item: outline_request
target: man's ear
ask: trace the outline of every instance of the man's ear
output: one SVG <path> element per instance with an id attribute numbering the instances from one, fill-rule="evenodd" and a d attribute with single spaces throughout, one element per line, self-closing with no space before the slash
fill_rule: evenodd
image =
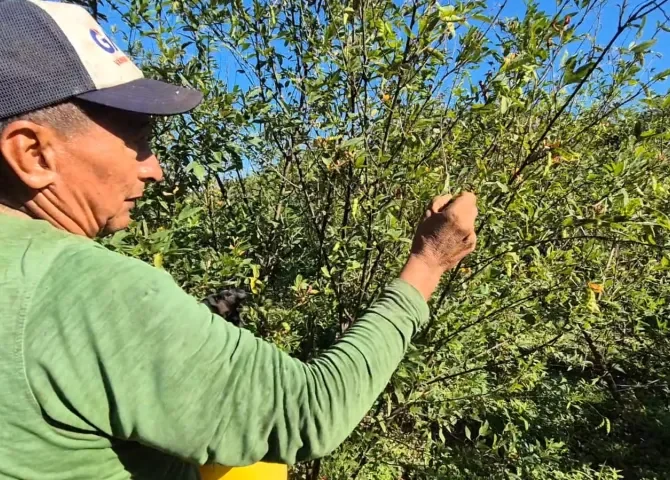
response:
<path id="1" fill-rule="evenodd" d="M 32 190 L 42 190 L 54 182 L 57 176 L 54 151 L 52 146 L 57 134 L 51 129 L 26 120 L 20 120 L 11 123 L 0 133 L 0 153 L 7 165 L 14 173 L 23 185 Z"/>

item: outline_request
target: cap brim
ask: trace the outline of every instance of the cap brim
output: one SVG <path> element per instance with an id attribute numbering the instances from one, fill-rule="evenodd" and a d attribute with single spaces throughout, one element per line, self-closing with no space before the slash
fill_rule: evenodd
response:
<path id="1" fill-rule="evenodd" d="M 131 112 L 153 115 L 175 115 L 185 113 L 197 107 L 203 99 L 202 93 L 196 90 L 182 87 L 151 79 L 142 78 L 117 86 L 89 92 L 78 95 L 77 98 L 93 103 Z"/>

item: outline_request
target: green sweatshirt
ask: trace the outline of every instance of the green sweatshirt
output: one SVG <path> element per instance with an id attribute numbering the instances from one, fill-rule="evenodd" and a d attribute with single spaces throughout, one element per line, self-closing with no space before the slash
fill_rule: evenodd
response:
<path id="1" fill-rule="evenodd" d="M 428 306 L 418 291 L 400 279 L 392 282 L 381 297 L 332 348 L 316 361 L 305 364 L 216 316 L 177 285 L 168 273 L 105 249 L 93 241 L 59 231 L 45 222 L 0 215 L 0 479 L 45 480 L 199 479 L 197 465 L 213 462 L 231 466 L 249 464 L 261 460 L 289 463 L 324 456 L 337 447 L 357 425 L 388 382 L 414 334 L 428 317 Z"/>

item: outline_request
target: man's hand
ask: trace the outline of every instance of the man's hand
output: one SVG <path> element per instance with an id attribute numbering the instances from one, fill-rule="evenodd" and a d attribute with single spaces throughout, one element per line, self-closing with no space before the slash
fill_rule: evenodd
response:
<path id="1" fill-rule="evenodd" d="M 237 289 L 227 289 L 208 296 L 201 302 L 209 307 L 211 311 L 237 326 L 242 327 L 243 323 L 239 311 L 247 295 L 243 290 Z"/>
<path id="2" fill-rule="evenodd" d="M 436 197 L 431 203 L 417 229 L 411 250 L 410 257 L 399 277 L 411 284 L 420 291 L 427 300 L 431 297 L 441 277 L 445 272 L 458 264 L 463 258 L 474 250 L 476 243 L 476 236 L 474 223 L 478 213 L 475 194 L 467 192 L 454 198 L 447 196 Z"/>

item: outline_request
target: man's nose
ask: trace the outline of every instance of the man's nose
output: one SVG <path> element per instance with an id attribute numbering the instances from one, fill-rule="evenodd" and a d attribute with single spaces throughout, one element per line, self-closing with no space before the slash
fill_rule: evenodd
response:
<path id="1" fill-rule="evenodd" d="M 144 182 L 151 182 L 149 181 L 159 182 L 163 181 L 164 177 L 163 171 L 157 158 L 155 154 L 152 153 L 145 159 L 139 162 L 139 178 Z"/>

